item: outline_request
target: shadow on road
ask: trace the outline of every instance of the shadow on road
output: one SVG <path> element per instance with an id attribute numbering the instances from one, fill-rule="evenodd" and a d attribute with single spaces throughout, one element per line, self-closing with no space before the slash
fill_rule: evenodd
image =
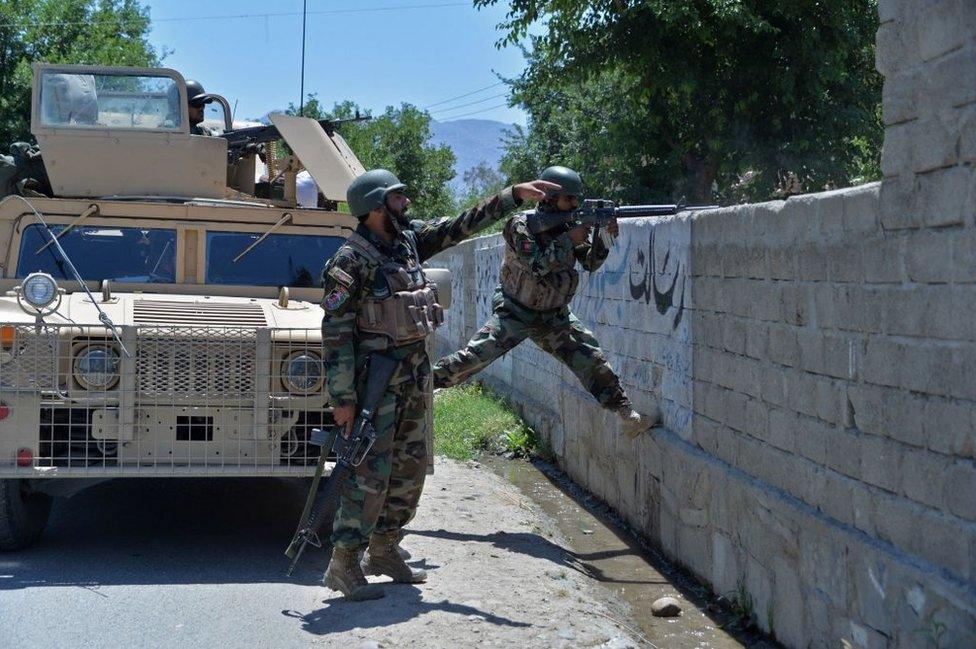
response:
<path id="1" fill-rule="evenodd" d="M 499 549 L 547 560 L 562 567 L 574 570 L 588 577 L 604 583 L 623 584 L 669 584 L 667 580 L 623 580 L 606 575 L 603 570 L 586 562 L 588 561 L 601 560 L 617 556 L 630 556 L 634 551 L 630 548 L 585 554 L 569 550 L 537 534 L 524 532 L 510 533 L 503 531 L 487 534 L 473 534 L 453 532 L 441 529 L 436 531 L 426 530 L 409 530 L 410 534 L 432 537 L 455 541 L 488 543 Z"/>
<path id="2" fill-rule="evenodd" d="M 302 630 L 315 635 L 323 635 L 343 632 L 359 628 L 380 628 L 398 624 L 431 612 L 440 611 L 466 616 L 477 616 L 487 623 L 501 626 L 528 627 L 533 625 L 489 613 L 468 605 L 452 603 L 446 600 L 439 602 L 423 601 L 421 590 L 414 586 L 403 584 L 385 584 L 386 598 L 361 602 L 347 602 L 340 596 L 326 601 L 327 606 L 305 614 L 289 610 L 282 611 L 282 615 L 302 620 Z"/>
<path id="3" fill-rule="evenodd" d="M 57 500 L 47 529 L 38 546 L 24 551 L 0 554 L 0 590 L 69 585 L 85 587 L 135 584 L 318 583 L 325 565 L 321 552 L 309 551 L 291 579 L 284 576 L 288 561 L 283 554 L 300 516 L 308 482 L 298 479 L 239 478 L 201 479 L 137 479 L 106 481 L 71 498 Z"/>

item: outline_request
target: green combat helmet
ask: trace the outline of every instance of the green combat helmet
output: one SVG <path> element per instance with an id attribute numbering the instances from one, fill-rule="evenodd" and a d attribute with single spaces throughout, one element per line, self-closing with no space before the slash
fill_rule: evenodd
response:
<path id="1" fill-rule="evenodd" d="M 384 206 L 387 193 L 407 187 L 391 172 L 384 169 L 373 169 L 357 177 L 349 186 L 347 190 L 347 202 L 352 216 L 363 217 L 373 210 Z"/>
<path id="2" fill-rule="evenodd" d="M 567 167 L 561 166 L 550 166 L 540 174 L 539 179 L 560 185 L 561 189 L 557 191 L 553 190 L 547 190 L 547 198 L 552 198 L 559 194 L 581 196 L 583 189 L 583 184 L 580 175 L 575 171 Z"/>

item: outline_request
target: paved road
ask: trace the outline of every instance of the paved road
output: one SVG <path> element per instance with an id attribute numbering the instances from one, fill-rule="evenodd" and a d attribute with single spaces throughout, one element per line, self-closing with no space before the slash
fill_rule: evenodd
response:
<path id="1" fill-rule="evenodd" d="M 345 603 L 320 584 L 321 553 L 312 553 L 292 579 L 285 579 L 283 550 L 292 533 L 304 494 L 300 483 L 258 479 L 175 480 L 137 479 L 104 483 L 57 504 L 42 543 L 29 551 L 0 555 L 0 647 L 162 647 L 457 646 L 473 643 L 501 646 L 635 646 L 605 602 L 606 594 L 577 572 L 560 567 L 562 549 L 552 525 L 517 489 L 489 472 L 440 460 L 407 544 L 419 556 L 431 557 L 429 582 L 418 586 L 390 585 L 386 599 L 360 604 Z"/>

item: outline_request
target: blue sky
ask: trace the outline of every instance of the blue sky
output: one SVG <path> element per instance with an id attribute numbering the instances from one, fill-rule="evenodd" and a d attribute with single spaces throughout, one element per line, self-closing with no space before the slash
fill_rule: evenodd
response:
<path id="1" fill-rule="evenodd" d="M 337 100 L 351 99 L 375 113 L 405 101 L 430 110 L 435 120 L 446 121 L 464 116 L 525 124 L 524 112 L 506 107 L 506 86 L 497 84 L 497 75 L 514 76 L 525 67 L 519 48 L 495 49 L 499 33 L 494 26 L 504 18 L 508 2 L 479 11 L 466 2 L 442 0 L 308 0 L 305 93 L 315 92 L 327 107 Z M 258 117 L 299 100 L 302 0 L 217 0 L 206 2 L 163 0 L 149 4 L 153 25 L 150 38 L 155 46 L 172 50 L 163 64 L 201 82 L 208 91 L 224 95 L 236 109 L 237 119 Z M 439 103 L 469 92 L 470 96 Z"/>

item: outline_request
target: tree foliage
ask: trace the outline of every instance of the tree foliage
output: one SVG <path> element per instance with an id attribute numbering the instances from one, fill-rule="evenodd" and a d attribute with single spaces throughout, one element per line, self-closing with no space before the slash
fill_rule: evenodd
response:
<path id="1" fill-rule="evenodd" d="M 147 39 L 150 23 L 148 12 L 137 0 L 1 0 L 0 5 L 0 144 L 29 139 L 30 94 L 32 80 L 31 63 L 36 62 L 146 66 L 158 65 L 160 56 Z"/>
<path id="2" fill-rule="evenodd" d="M 459 205 L 463 210 L 472 207 L 482 200 L 498 193 L 506 186 L 505 177 L 496 169 L 483 161 L 464 172 L 462 176 L 464 187 L 457 197 Z M 538 173 L 532 172 L 532 178 Z"/>
<path id="3" fill-rule="evenodd" d="M 429 114 L 406 102 L 398 107 L 387 107 L 384 113 L 366 122 L 344 124 L 338 130 L 366 168 L 386 168 L 395 173 L 399 179 L 407 185 L 406 193 L 413 202 L 411 212 L 417 219 L 446 216 L 455 210 L 454 198 L 447 183 L 454 176 L 453 165 L 456 157 L 447 145 L 435 146 L 430 143 L 431 133 Z M 319 119 L 343 119 L 352 117 L 362 110 L 351 100 L 338 103 L 330 110 L 325 110 L 315 95 L 311 93 L 303 109 L 304 116 Z M 287 113 L 298 114 L 298 108 L 290 103 Z"/>
<path id="4" fill-rule="evenodd" d="M 878 22 L 875 0 L 511 0 L 500 45 L 529 39 L 528 66 L 521 76 L 511 81 L 514 99 L 529 111 L 529 130 L 512 133 L 503 167 L 509 176 L 556 162 L 579 168 L 591 189 L 624 199 L 736 200 L 768 196 L 792 173 L 810 189 L 844 185 L 877 175 L 882 130 L 879 111 L 881 79 L 874 69 L 874 37 Z M 473 0 L 478 8 L 494 4 L 499 0 Z"/>

